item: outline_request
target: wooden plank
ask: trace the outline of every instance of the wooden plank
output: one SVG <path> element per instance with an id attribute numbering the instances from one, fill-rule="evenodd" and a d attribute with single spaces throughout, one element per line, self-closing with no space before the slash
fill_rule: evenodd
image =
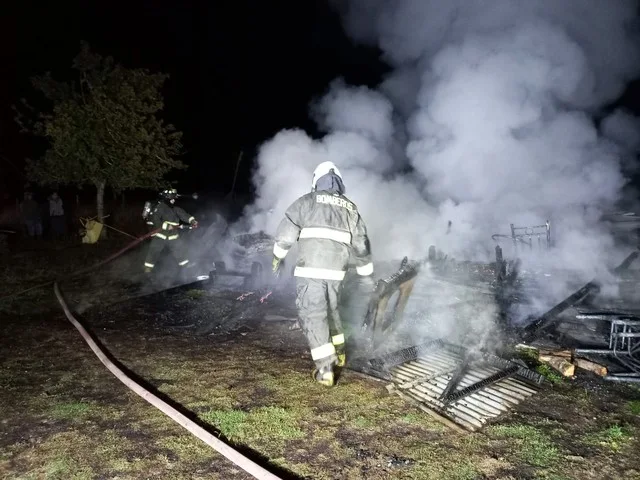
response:
<path id="1" fill-rule="evenodd" d="M 558 357 L 539 357 L 540 361 L 550 366 L 564 376 L 569 377 L 574 376 L 575 372 L 575 365 L 569 362 L 566 358 Z"/>
<path id="2" fill-rule="evenodd" d="M 604 366 L 591 361 L 584 359 L 578 358 L 574 360 L 574 364 L 579 368 L 590 371 L 600 376 L 606 376 L 608 372 L 607 368 Z"/>

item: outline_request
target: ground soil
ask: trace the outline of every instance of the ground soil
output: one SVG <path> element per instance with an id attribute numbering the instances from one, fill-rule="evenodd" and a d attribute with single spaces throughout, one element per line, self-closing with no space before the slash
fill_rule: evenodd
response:
<path id="1" fill-rule="evenodd" d="M 607 383 L 585 372 L 545 387 L 542 391 L 476 433 L 453 432 L 410 403 L 387 391 L 385 382 L 346 369 L 337 386 L 329 390 L 310 381 L 312 365 L 302 332 L 291 329 L 295 315 L 292 291 L 285 288 L 260 303 L 261 290 L 239 300 L 243 288 L 214 287 L 202 283 L 167 289 L 166 278 L 156 285 L 140 277 L 138 266 L 144 252 L 137 249 L 87 277 L 59 282 L 65 297 L 80 319 L 115 359 L 147 386 L 282 478 L 337 479 L 415 478 L 420 479 L 640 479 L 640 390 L 631 386 Z M 129 390 L 103 366 L 61 311 L 49 285 L 15 298 L 0 300 L 0 423 L 0 477 L 11 479 L 48 478 L 71 479 L 216 478 L 225 479 L 250 477 Z M 4 296 L 95 263 L 127 243 L 114 240 L 102 245 L 25 246 L 3 257 Z"/>

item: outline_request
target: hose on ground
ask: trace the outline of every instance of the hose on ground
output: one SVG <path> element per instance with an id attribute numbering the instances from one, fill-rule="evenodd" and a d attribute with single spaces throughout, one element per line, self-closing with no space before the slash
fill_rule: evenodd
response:
<path id="1" fill-rule="evenodd" d="M 165 414 L 181 426 L 256 479 L 263 480 L 281 480 L 280 478 L 265 469 L 240 453 L 191 420 L 148 390 L 133 380 L 123 371 L 111 361 L 82 325 L 73 315 L 63 297 L 56 281 L 53 286 L 55 294 L 68 320 L 72 323 L 95 354 L 111 373 L 135 393 Z"/>

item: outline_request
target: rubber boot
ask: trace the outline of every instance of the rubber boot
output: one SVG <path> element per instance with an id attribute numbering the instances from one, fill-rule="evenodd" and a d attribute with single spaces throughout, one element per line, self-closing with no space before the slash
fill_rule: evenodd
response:
<path id="1" fill-rule="evenodd" d="M 340 347 L 336 347 L 336 351 L 337 359 L 336 366 L 341 368 L 345 366 L 346 364 L 346 354 L 344 349 L 344 345 Z"/>
<path id="2" fill-rule="evenodd" d="M 335 365 L 340 368 L 344 367 L 346 363 L 345 344 L 345 339 L 344 334 L 340 334 L 332 336 L 332 342 L 334 346 L 336 353 L 337 359 Z"/>
<path id="3" fill-rule="evenodd" d="M 312 375 L 314 380 L 319 383 L 326 386 L 332 387 L 335 383 L 335 379 L 333 370 L 331 366 L 327 366 L 320 369 L 315 369 Z"/>

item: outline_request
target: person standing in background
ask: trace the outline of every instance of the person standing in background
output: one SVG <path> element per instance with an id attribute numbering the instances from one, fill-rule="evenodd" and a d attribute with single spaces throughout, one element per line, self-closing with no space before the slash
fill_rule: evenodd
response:
<path id="1" fill-rule="evenodd" d="M 31 192 L 25 192 L 23 201 L 20 205 L 20 209 L 22 220 L 26 227 L 27 233 L 31 238 L 42 238 L 42 219 L 40 213 L 40 207 L 36 201 L 34 200 Z"/>
<path id="2" fill-rule="evenodd" d="M 53 192 L 49 198 L 49 205 L 50 225 L 53 239 L 57 239 L 64 236 L 66 233 L 66 226 L 64 208 L 62 199 L 59 196 L 57 192 Z"/>

